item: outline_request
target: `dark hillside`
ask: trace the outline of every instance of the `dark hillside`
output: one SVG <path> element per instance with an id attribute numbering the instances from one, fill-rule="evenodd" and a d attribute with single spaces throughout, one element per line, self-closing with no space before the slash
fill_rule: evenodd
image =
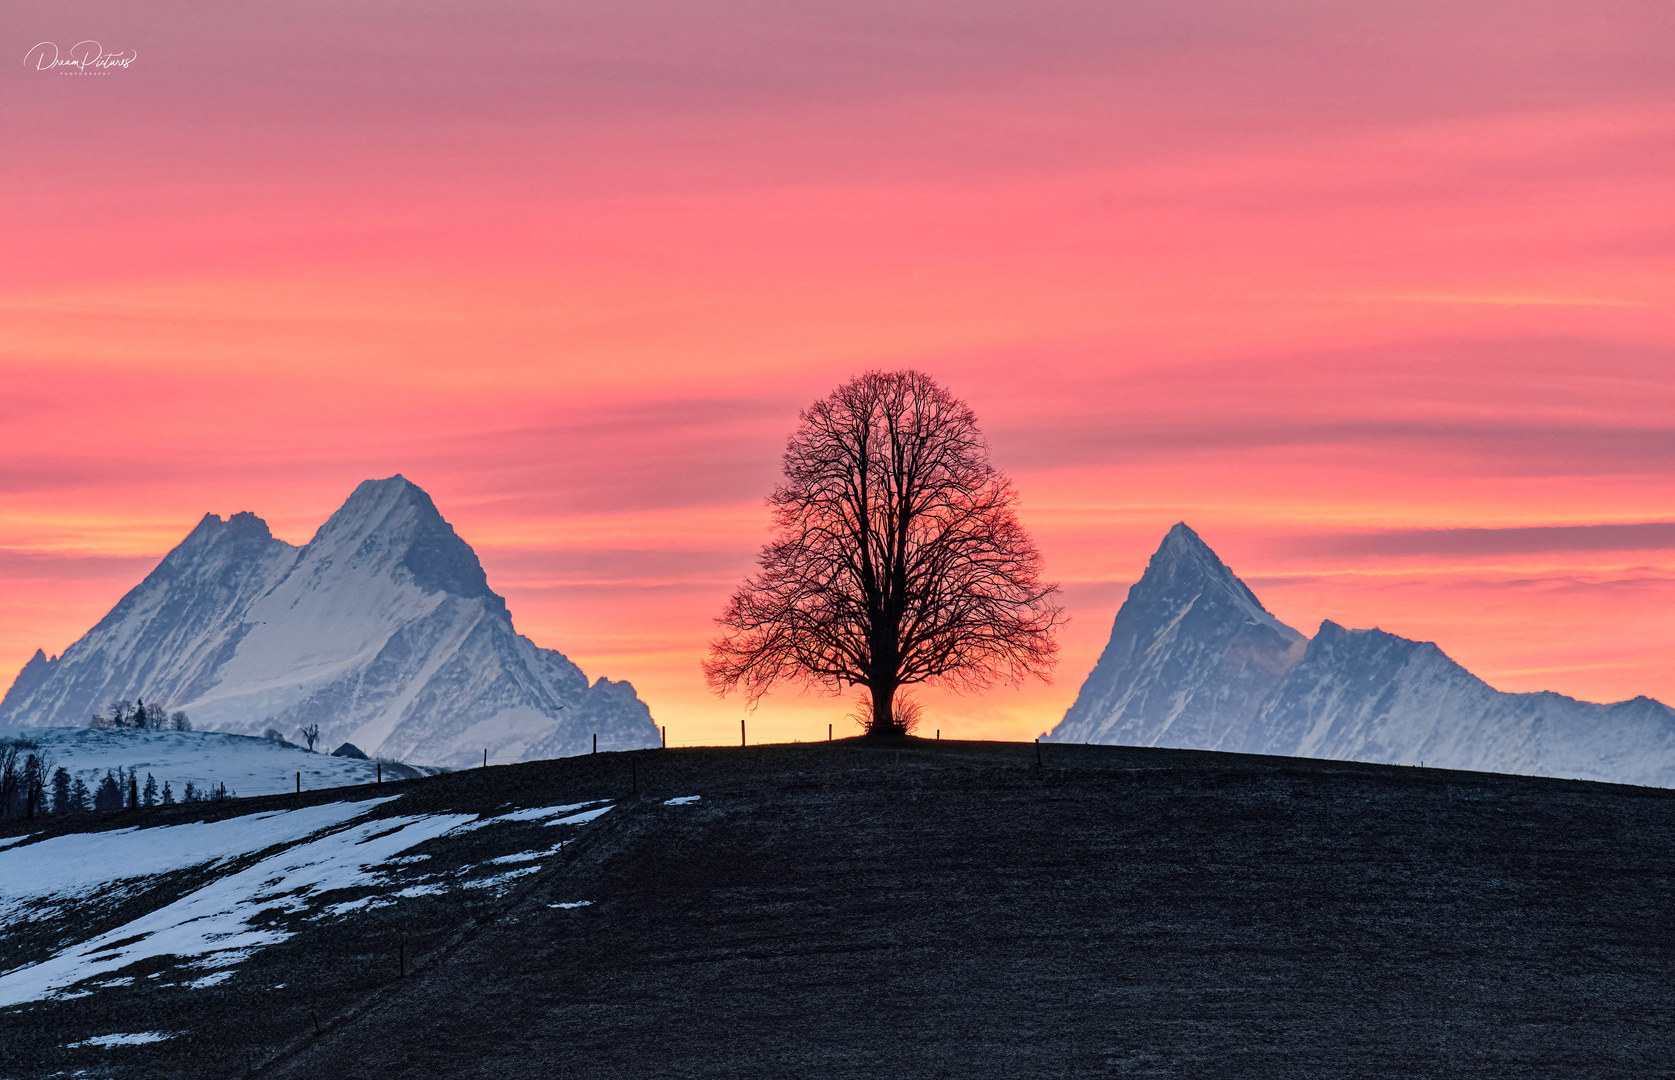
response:
<path id="1" fill-rule="evenodd" d="M 403 785 L 402 812 L 627 796 L 632 760 L 641 793 L 582 830 L 574 846 L 495 905 L 392 906 L 260 953 L 228 984 L 181 1000 L 178 1023 L 231 1042 L 214 1050 L 182 1042 L 84 1052 L 109 1076 L 240 1075 L 249 1062 L 270 1077 L 842 1077 L 1199 1076 L 1204 1077 L 1643 1076 L 1671 1074 L 1675 982 L 1675 792 L 1543 779 L 1183 751 L 1043 745 L 973 744 L 878 749 L 842 744 L 602 755 L 453 774 Z M 108 989 L 77 1001 L 0 1014 L 0 1046 L 40 1042 L 41 1022 L 120 992 Z M 418 970 L 399 980 L 383 960 L 397 938 L 411 940 Z M 40 1044 L 27 1065 L 93 1067 Z M 697 804 L 666 805 L 665 798 L 701 794 Z"/>

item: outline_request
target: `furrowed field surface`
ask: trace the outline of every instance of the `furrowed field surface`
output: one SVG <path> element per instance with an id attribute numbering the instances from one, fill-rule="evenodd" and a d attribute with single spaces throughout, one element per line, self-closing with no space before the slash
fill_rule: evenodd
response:
<path id="1" fill-rule="evenodd" d="M 1174 1076 L 1178 1077 L 1666 1076 L 1675 1053 L 1675 792 L 1557 780 L 1186 751 L 1045 745 L 983 744 L 910 742 L 899 748 L 846 743 L 606 754 L 462 772 L 398 784 L 210 805 L 218 819 L 391 796 L 328 835 L 400 846 L 379 820 L 436 832 L 360 876 L 329 876 L 250 924 L 276 937 L 210 981 L 190 961 L 162 955 L 104 972 L 65 993 L 0 1009 L 0 1076 L 225 1077 L 863 1077 Z M 122 928 L 208 886 L 210 870 L 176 870 L 109 911 L 88 901 L 6 930 L 6 970 Z M 146 824 L 203 819 L 198 808 L 134 814 Z M 50 828 L 121 828 L 132 818 L 114 813 Z M 612 805 L 590 821 L 557 822 L 603 800 Z"/>

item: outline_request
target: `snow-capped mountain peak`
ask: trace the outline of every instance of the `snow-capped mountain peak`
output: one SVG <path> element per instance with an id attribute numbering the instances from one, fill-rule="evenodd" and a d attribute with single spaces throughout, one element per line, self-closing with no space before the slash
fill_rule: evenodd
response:
<path id="1" fill-rule="evenodd" d="M 56 660 L 32 660 L 0 704 L 0 724 L 84 725 L 89 714 L 115 698 L 143 698 L 189 712 L 198 727 L 257 735 L 272 726 L 287 734 L 316 722 L 331 745 L 347 741 L 384 755 L 439 764 L 465 764 L 487 751 L 500 760 L 581 752 L 597 731 L 603 749 L 656 744 L 658 732 L 630 686 L 601 679 L 592 686 L 573 662 L 516 634 L 504 600 L 489 587 L 482 563 L 422 490 L 400 475 L 363 482 L 302 548 L 278 540 L 255 514 L 208 515 L 97 626 Z"/>
<path id="2" fill-rule="evenodd" d="M 302 551 L 302 560 L 311 564 L 311 574 L 360 574 L 371 568 L 388 573 L 401 572 L 422 591 L 503 602 L 489 587 L 486 574 L 476 554 L 442 516 L 427 493 L 399 474 L 386 479 L 364 481 L 320 528 Z"/>
<path id="3" fill-rule="evenodd" d="M 1502 694 L 1471 673 L 1431 642 L 1411 640 L 1379 629 L 1349 629 L 1326 619 L 1311 642 L 1277 621 L 1195 533 L 1182 524 L 1172 528 L 1117 615 L 1109 645 L 1050 739 L 1149 745 L 1436 766 L 1675 786 L 1675 711 L 1645 696 L 1605 706 L 1553 693 Z"/>
<path id="4" fill-rule="evenodd" d="M 1152 557 L 1141 580 L 1135 587 L 1148 601 L 1171 601 L 1212 590 L 1223 592 L 1239 607 L 1249 609 L 1252 616 L 1263 622 L 1273 622 L 1272 617 L 1254 594 L 1189 526 L 1182 521 L 1171 528 Z"/>
<path id="5" fill-rule="evenodd" d="M 1246 587 L 1185 522 L 1171 528 L 1116 616 L 1110 641 L 1065 718 L 1050 737 L 1059 741 L 1218 746 L 1246 722 L 1283 674 L 1302 657 L 1304 637 L 1269 614 Z"/>

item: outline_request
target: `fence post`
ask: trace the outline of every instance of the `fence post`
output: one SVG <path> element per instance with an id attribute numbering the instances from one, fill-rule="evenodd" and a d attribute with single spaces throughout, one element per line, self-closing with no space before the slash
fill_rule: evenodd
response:
<path id="1" fill-rule="evenodd" d="M 486 768 L 487 762 L 487 750 L 485 747 L 483 755 L 483 767 Z"/>
<path id="2" fill-rule="evenodd" d="M 381 784 L 381 761 L 376 763 L 376 783 Z"/>
<path id="3" fill-rule="evenodd" d="M 667 748 L 667 727 L 665 724 L 661 729 L 662 748 Z"/>
<path id="4" fill-rule="evenodd" d="M 747 746 L 746 737 L 746 723 L 744 719 L 741 719 L 741 746 Z"/>
<path id="5" fill-rule="evenodd" d="M 300 770 L 296 774 L 296 792 L 300 795 Z"/>
<path id="6" fill-rule="evenodd" d="M 1036 737 L 1035 741 L 1037 752 L 1038 765 L 1042 765 L 1042 754 L 1040 746 L 1040 739 Z"/>
<path id="7" fill-rule="evenodd" d="M 833 741 L 833 726 L 830 722 L 828 725 L 828 741 Z"/>
<path id="8" fill-rule="evenodd" d="M 598 737 L 597 733 L 593 733 L 592 738 L 592 753 L 597 754 L 597 743 Z"/>

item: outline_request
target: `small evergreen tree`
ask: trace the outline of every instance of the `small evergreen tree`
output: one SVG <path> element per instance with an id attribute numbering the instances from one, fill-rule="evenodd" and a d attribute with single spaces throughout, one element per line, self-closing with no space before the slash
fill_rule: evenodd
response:
<path id="1" fill-rule="evenodd" d="M 122 808 L 124 800 L 123 794 L 116 775 L 111 770 L 107 770 L 107 775 L 99 784 L 94 796 L 94 809 L 99 811 L 118 810 Z"/>
<path id="2" fill-rule="evenodd" d="M 182 801 L 186 803 L 193 803 L 199 801 L 199 795 L 194 782 L 188 781 L 184 787 Z"/>
<path id="3" fill-rule="evenodd" d="M 165 781 L 161 793 L 161 805 L 167 806 L 176 804 L 176 800 L 169 781 Z"/>
<path id="4" fill-rule="evenodd" d="M 90 807 L 91 794 L 85 782 L 78 777 L 74 780 L 70 790 L 69 810 L 73 813 L 87 812 Z"/>
<path id="5" fill-rule="evenodd" d="M 158 794 L 158 787 L 152 774 L 148 773 L 146 783 L 143 789 L 142 796 L 143 806 L 150 807 L 156 805 Z"/>
<path id="6" fill-rule="evenodd" d="M 71 776 L 64 767 L 58 767 L 54 773 L 52 779 L 52 811 L 56 814 L 62 814 L 71 812 Z"/>
<path id="7" fill-rule="evenodd" d="M 46 785 L 46 767 L 44 761 L 37 754 L 31 753 L 27 757 L 23 771 L 23 785 L 26 816 L 32 818 L 38 810 L 45 810 L 43 797 Z"/>

